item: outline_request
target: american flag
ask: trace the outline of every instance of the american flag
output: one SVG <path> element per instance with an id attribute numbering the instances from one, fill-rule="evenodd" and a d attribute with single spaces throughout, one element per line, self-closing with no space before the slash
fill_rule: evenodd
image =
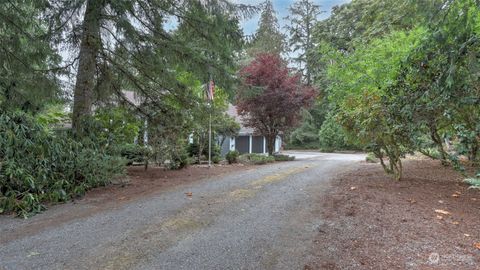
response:
<path id="1" fill-rule="evenodd" d="M 214 97 L 215 87 L 214 81 L 212 80 L 210 80 L 207 87 L 207 99 L 210 101 L 212 101 Z"/>

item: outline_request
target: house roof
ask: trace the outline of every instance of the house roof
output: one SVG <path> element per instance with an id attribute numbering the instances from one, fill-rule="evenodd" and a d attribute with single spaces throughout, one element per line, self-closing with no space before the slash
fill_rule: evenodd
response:
<path id="1" fill-rule="evenodd" d="M 240 124 L 240 128 L 239 135 L 253 135 L 254 133 L 254 129 L 249 127 L 245 127 L 241 116 L 238 114 L 236 106 L 229 104 L 227 111 L 227 114 L 235 119 L 236 122 Z"/>
<path id="2" fill-rule="evenodd" d="M 142 102 L 141 96 L 140 98 L 134 91 L 131 91 L 123 90 L 122 93 L 125 98 L 126 99 L 132 104 L 136 106 L 140 106 Z"/>

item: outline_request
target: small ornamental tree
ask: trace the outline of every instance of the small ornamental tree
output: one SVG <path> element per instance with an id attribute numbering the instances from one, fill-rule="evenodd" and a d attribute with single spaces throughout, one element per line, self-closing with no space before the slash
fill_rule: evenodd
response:
<path id="1" fill-rule="evenodd" d="M 239 115 L 243 117 L 243 121 L 246 126 L 254 128 L 255 131 L 266 137 L 267 148 L 270 155 L 273 155 L 275 139 L 280 133 L 284 133 L 296 126 L 300 117 L 300 112 L 303 107 L 308 107 L 312 102 L 315 96 L 314 88 L 301 84 L 301 74 L 292 75 L 286 64 L 277 54 L 258 54 L 256 58 L 247 66 L 240 71 L 240 75 L 242 83 L 238 90 L 237 99 L 237 108 Z"/>

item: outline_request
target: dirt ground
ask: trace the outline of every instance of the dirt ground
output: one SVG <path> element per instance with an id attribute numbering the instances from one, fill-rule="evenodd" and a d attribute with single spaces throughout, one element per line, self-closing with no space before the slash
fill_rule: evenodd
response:
<path id="1" fill-rule="evenodd" d="M 104 187 L 95 188 L 87 192 L 85 196 L 74 200 L 66 205 L 51 205 L 47 206 L 48 210 L 43 213 L 38 214 L 31 218 L 27 224 L 6 233 L 0 239 L 0 244 L 22 237 L 35 234 L 35 233 L 73 221 L 88 217 L 103 211 L 119 208 L 124 204 L 132 201 L 144 198 L 148 196 L 190 183 L 213 178 L 237 171 L 254 169 L 253 165 L 233 164 L 231 165 L 215 165 L 209 169 L 207 165 L 193 165 L 180 170 L 168 170 L 158 167 L 150 167 L 145 171 L 143 166 L 136 166 L 128 167 L 126 177 L 116 180 L 114 184 Z"/>
<path id="2" fill-rule="evenodd" d="M 215 164 L 210 168 L 206 165 L 192 165 L 180 170 L 168 170 L 158 167 L 150 167 L 145 171 L 143 166 L 132 166 L 127 168 L 127 177 L 125 182 L 122 180 L 115 184 L 107 187 L 99 188 L 89 191 L 83 199 L 87 201 L 92 200 L 101 204 L 108 202 L 118 203 L 120 201 L 127 201 L 165 190 L 177 186 L 190 183 L 204 179 L 211 178 L 241 170 L 245 170 L 252 169 L 252 166 L 243 164 L 221 165 Z"/>
<path id="3" fill-rule="evenodd" d="M 462 177 L 450 168 L 444 168 L 438 161 L 424 160 L 409 160 L 405 162 L 404 178 L 398 182 L 385 175 L 380 165 L 363 163 L 353 170 L 340 176 L 336 181 L 332 181 L 332 187 L 315 203 L 321 207 L 315 207 L 319 212 L 313 214 L 320 216 L 324 222 L 318 229 L 313 256 L 314 260 L 305 265 L 305 269 L 480 269 L 480 241 L 480 191 L 471 189 L 461 181 Z"/>

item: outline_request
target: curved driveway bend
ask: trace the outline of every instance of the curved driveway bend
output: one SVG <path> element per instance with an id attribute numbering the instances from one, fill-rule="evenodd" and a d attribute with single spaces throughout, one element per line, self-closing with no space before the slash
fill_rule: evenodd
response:
<path id="1" fill-rule="evenodd" d="M 7 240 L 6 235 L 35 221 L 36 216 L 28 220 L 0 218 L 0 269 L 194 269 L 303 269 L 303 263 L 309 260 L 309 249 L 322 221 L 315 213 L 314 197 L 321 196 L 333 177 L 364 159 L 364 154 L 329 154 L 309 152 L 289 152 L 299 158 L 295 161 L 259 166 L 252 170 L 243 171 L 178 187 L 89 216 L 83 217 L 21 237 Z M 59 211 L 75 211 L 76 205 L 68 204 L 52 209 Z M 192 192 L 192 197 L 186 196 L 186 192 Z"/>

